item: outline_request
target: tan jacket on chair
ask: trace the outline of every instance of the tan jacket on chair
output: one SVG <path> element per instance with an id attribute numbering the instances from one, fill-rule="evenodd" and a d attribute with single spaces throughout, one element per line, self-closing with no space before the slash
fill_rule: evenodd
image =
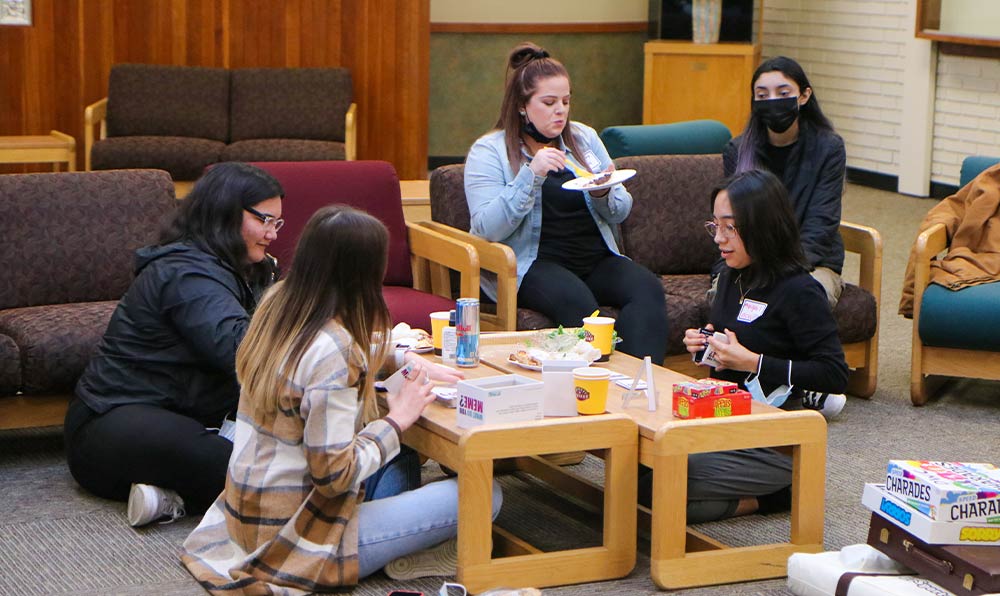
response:
<path id="1" fill-rule="evenodd" d="M 944 257 L 931 263 L 931 281 L 955 291 L 971 286 L 1000 280 L 1000 163 L 984 171 L 955 194 L 943 200 L 929 211 L 920 226 L 921 232 L 940 222 L 945 226 L 949 240 L 949 250 Z M 916 249 L 914 244 L 907 266 L 898 313 L 908 318 L 913 316 L 913 292 Z"/>

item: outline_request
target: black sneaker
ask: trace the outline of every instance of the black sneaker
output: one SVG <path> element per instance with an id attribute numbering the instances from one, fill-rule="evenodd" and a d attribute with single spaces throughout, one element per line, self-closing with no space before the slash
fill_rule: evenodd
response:
<path id="1" fill-rule="evenodd" d="M 827 420 L 833 420 L 840 414 L 846 403 L 846 396 L 843 394 L 832 394 L 809 391 L 804 391 L 802 401 L 803 408 L 819 411 Z"/>

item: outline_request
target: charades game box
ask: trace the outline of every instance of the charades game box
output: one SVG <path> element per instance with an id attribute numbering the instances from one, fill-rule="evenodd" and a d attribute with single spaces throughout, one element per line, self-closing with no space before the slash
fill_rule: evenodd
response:
<path id="1" fill-rule="evenodd" d="M 512 374 L 471 380 L 465 380 L 457 382 L 457 426 L 467 428 L 480 425 L 543 419 L 543 383 L 520 375 Z"/>
<path id="2" fill-rule="evenodd" d="M 954 522 L 934 520 L 911 507 L 905 502 L 886 491 L 884 485 L 866 483 L 862 500 L 864 506 L 883 517 L 888 519 L 918 538 L 929 544 L 968 545 L 985 545 L 1000 546 L 1000 525 L 972 522 Z M 996 554 L 1000 558 L 1000 549 Z"/>
<path id="3" fill-rule="evenodd" d="M 951 522 L 972 522 L 1000 525 L 1000 469 L 991 464 L 928 461 L 920 460 L 892 460 L 888 463 L 885 487 L 887 491 L 932 520 Z"/>

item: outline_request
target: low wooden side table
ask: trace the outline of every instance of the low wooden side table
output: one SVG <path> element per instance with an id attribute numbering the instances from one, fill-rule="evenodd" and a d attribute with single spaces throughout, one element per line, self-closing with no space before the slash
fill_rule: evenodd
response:
<path id="1" fill-rule="evenodd" d="M 458 473 L 459 506 L 457 579 L 473 593 L 499 587 L 545 587 L 616 579 L 628 575 L 634 567 L 636 558 L 637 426 L 629 416 L 618 414 L 561 418 L 463 428 L 457 426 L 456 411 L 433 402 L 424 411 L 420 419 L 402 435 L 405 444 Z M 491 524 L 491 506 L 494 460 L 515 458 L 532 462 L 541 469 L 558 468 L 536 456 L 567 451 L 602 449 L 606 459 L 604 493 L 597 499 L 604 514 L 602 545 L 544 553 L 521 538 Z M 488 377 L 503 373 L 485 365 L 462 369 L 467 378 Z M 424 357 L 433 362 L 437 358 L 429 354 Z"/>
<path id="2" fill-rule="evenodd" d="M 0 136 L 0 163 L 53 163 L 53 172 L 59 172 L 61 163 L 67 163 L 67 171 L 72 172 L 76 171 L 76 154 L 75 150 L 76 142 L 74 138 L 62 132 L 52 130 L 49 135 Z"/>

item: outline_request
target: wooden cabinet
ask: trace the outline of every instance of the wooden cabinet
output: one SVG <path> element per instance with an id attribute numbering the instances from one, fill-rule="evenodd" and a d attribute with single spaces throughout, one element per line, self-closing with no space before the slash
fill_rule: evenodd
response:
<path id="1" fill-rule="evenodd" d="M 700 119 L 714 119 L 723 122 L 735 137 L 742 131 L 749 116 L 751 97 L 751 77 L 760 60 L 760 48 L 759 44 L 735 43 L 698 44 L 689 42 L 657 40 L 645 43 L 644 93 L 643 98 L 643 124 L 655 124 Z"/>

